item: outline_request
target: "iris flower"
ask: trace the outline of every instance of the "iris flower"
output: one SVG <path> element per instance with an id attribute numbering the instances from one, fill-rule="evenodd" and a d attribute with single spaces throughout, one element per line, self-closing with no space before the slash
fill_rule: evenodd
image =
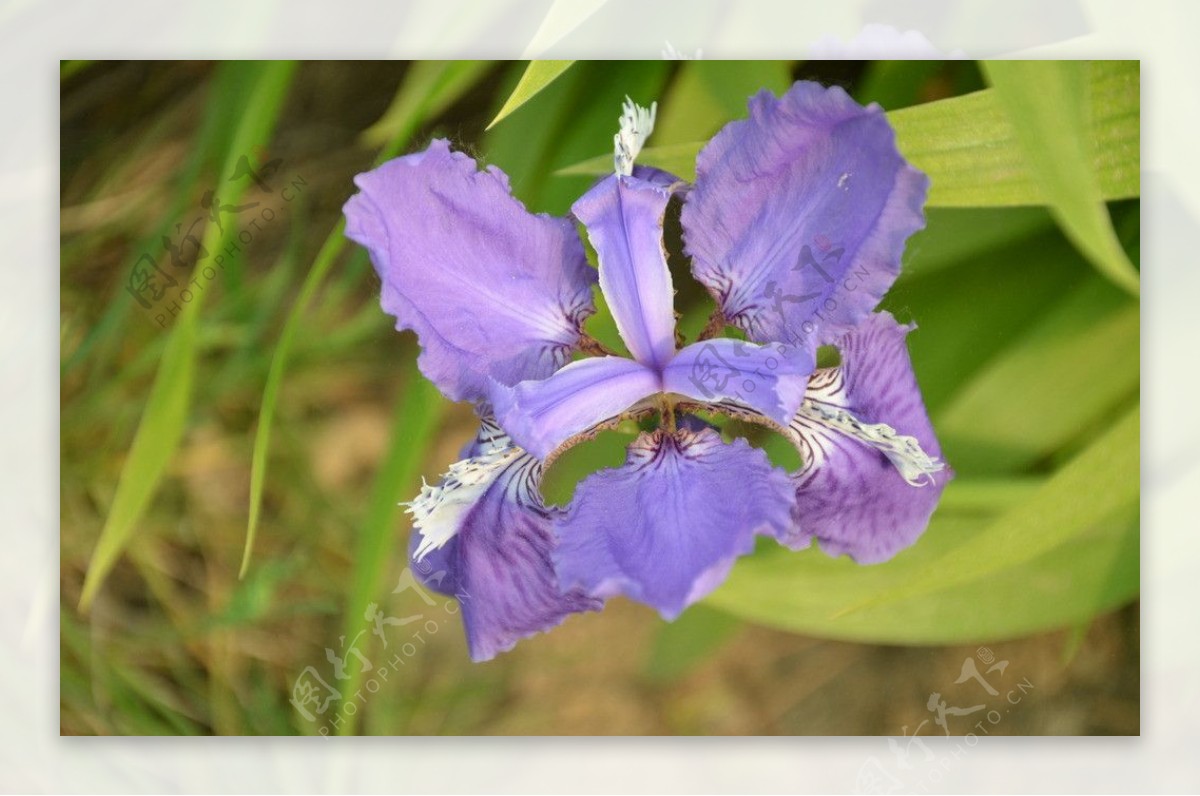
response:
<path id="1" fill-rule="evenodd" d="M 910 365 L 904 338 L 911 329 L 875 307 L 898 274 L 906 238 L 924 226 L 923 205 L 929 181 L 897 153 L 892 130 L 879 106 L 861 107 L 842 90 L 799 81 L 781 99 L 762 91 L 749 101 L 749 118 L 726 125 L 699 153 L 694 185 L 633 162 L 653 126 L 654 112 L 626 102 L 615 141 L 614 171 L 577 200 L 568 219 L 530 213 L 511 193 L 507 176 L 493 165 L 483 169 L 443 139 L 355 178 L 359 191 L 346 203 L 347 236 L 367 248 L 382 283 L 382 305 L 422 346 L 418 367 L 450 400 L 473 402 L 481 421 L 477 436 L 437 485 L 426 485 L 408 506 L 415 526 L 409 557 L 428 585 L 460 600 L 470 656 L 481 662 L 618 594 L 649 604 L 669 621 L 717 587 L 760 534 L 798 551 L 816 541 L 825 552 L 870 564 L 888 559 L 923 533 L 948 477 Z M 543 469 L 563 450 L 630 417 L 657 417 L 657 426 L 629 444 L 625 465 L 587 476 L 566 508 L 545 504 L 539 488 Z M 682 201 L 681 224 L 692 275 L 711 293 L 717 308 L 698 342 L 680 344 L 662 225 L 673 196 Z M 768 426 L 793 441 L 802 456 L 800 470 L 789 474 L 741 438 L 728 441 L 696 412 L 714 413 Z M 583 332 L 597 282 L 631 358 L 614 355 Z M 818 346 L 836 346 L 840 364 L 816 368 Z M 575 223 L 583 224 L 599 265 L 589 266 Z M 745 340 L 718 337 L 729 325 L 744 332 Z"/>

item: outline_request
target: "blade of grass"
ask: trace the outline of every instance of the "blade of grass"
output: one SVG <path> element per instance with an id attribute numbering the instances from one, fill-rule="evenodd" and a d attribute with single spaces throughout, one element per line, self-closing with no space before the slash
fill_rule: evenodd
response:
<path id="1" fill-rule="evenodd" d="M 391 438 L 385 460 L 374 481 L 367 515 L 361 529 L 355 553 L 350 597 L 344 616 L 343 637 L 353 640 L 367 628 L 366 607 L 377 597 L 382 579 L 394 551 L 394 531 L 400 512 L 399 501 L 406 497 L 420 473 L 428 444 L 437 427 L 446 405 L 436 387 L 419 373 L 415 360 L 410 361 L 402 400 L 397 402 L 392 424 Z M 342 689 L 345 694 L 356 694 L 361 680 L 361 667 L 354 667 Z M 356 715 L 345 714 L 338 731 L 342 735 L 352 734 L 356 725 Z"/>
<path id="2" fill-rule="evenodd" d="M 138 522 L 154 495 L 183 435 L 190 409 L 191 392 L 195 369 L 198 314 L 206 291 L 198 291 L 182 311 L 172 331 L 129 454 L 121 473 L 114 498 L 87 570 L 80 600 L 80 610 L 86 612 L 106 577 L 131 539 Z M 292 62 L 265 63 L 259 67 L 256 81 L 229 147 L 221 174 L 232 172 L 239 155 L 269 141 L 295 67 Z M 203 236 L 203 247 L 209 251 L 221 251 L 235 231 L 231 225 L 224 231 L 210 223 Z M 243 184 L 227 190 L 230 201 L 237 202 L 245 188 Z"/>
<path id="3" fill-rule="evenodd" d="M 1088 61 L 984 61 L 983 69 L 1014 129 L 1015 137 L 1050 207 L 1064 232 L 1102 274 L 1133 295 L 1139 293 L 1139 276 L 1120 245 L 1107 210 L 1092 159 L 1088 139 L 1090 108 L 1090 65 Z M 1126 90 L 1134 98 L 1139 94 L 1135 68 L 1133 79 Z M 1136 148 L 1128 154 L 1135 172 L 1139 162 Z"/>
<path id="4" fill-rule="evenodd" d="M 212 80 L 202 122 L 172 193 L 173 198 L 161 224 L 137 242 L 132 251 L 139 252 L 153 250 L 164 235 L 168 235 L 174 222 L 183 214 L 186 207 L 195 202 L 195 188 L 207 167 L 217 161 L 221 154 L 218 138 L 222 118 L 227 116 L 223 107 L 236 99 L 232 92 L 221 90 L 228 75 L 222 70 Z M 110 301 L 104 313 L 61 366 L 60 370 L 63 376 L 85 362 L 92 363 L 92 387 L 97 376 L 104 371 L 103 364 L 111 358 L 113 350 L 119 348 L 118 332 L 124 328 L 126 320 L 133 309 L 133 303 L 125 300 Z"/>
<path id="5" fill-rule="evenodd" d="M 271 362 L 264 388 L 252 454 L 249 511 L 246 538 L 238 578 L 245 578 L 256 537 L 265 481 L 266 468 L 272 425 L 284 374 L 295 334 L 313 298 L 345 244 L 344 220 L 339 222 L 321 247 L 302 285 L 301 290 L 286 320 Z"/>
<path id="6" fill-rule="evenodd" d="M 271 432 L 280 390 L 297 330 L 330 269 L 348 243 L 344 235 L 345 222 L 342 218 L 324 242 L 306 276 L 298 296 L 287 316 L 271 361 L 264 388 L 252 455 L 249 506 L 246 537 L 238 578 L 244 577 L 248 569 L 257 533 L 264 491 Z M 474 84 L 463 75 L 479 78 L 483 73 L 482 65 L 472 61 L 473 66 L 463 67 L 452 62 L 434 61 L 431 67 L 415 64 L 386 114 L 371 130 L 384 126 L 396 135 L 382 148 L 375 161 L 377 165 L 396 156 L 408 143 L 412 135 L 429 115 L 447 107 Z M 421 101 L 406 99 L 414 91 L 407 86 L 410 79 L 422 87 L 434 87 Z M 400 114 L 406 108 L 409 117 Z"/>
<path id="7" fill-rule="evenodd" d="M 140 517 L 155 493 L 159 482 L 183 434 L 189 410 L 189 402 L 196 362 L 192 354 L 195 344 L 195 327 L 181 322 L 170 336 L 127 459 L 122 471 L 110 510 L 88 567 L 80 601 L 81 610 L 86 612 L 105 578 L 130 541 Z"/>
<path id="8" fill-rule="evenodd" d="M 528 66 L 514 90 L 486 129 L 490 129 L 524 104 L 565 72 L 575 62 L 571 60 L 533 60 Z"/>

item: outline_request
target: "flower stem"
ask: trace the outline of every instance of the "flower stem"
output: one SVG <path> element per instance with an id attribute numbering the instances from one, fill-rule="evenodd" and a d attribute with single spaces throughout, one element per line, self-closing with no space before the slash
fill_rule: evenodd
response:
<path id="1" fill-rule="evenodd" d="M 674 403 L 668 396 L 662 396 L 661 425 L 666 431 L 672 434 L 676 432 L 675 409 Z"/>

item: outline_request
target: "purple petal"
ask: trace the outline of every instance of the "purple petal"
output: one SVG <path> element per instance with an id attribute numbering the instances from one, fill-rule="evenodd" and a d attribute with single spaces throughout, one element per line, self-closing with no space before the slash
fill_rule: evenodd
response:
<path id="1" fill-rule="evenodd" d="M 713 138 L 698 156 L 696 182 L 681 213 L 687 252 L 693 257 L 693 275 L 711 291 L 729 322 L 744 330 L 752 340 L 784 342 L 809 348 L 833 342 L 872 311 L 897 276 L 906 239 L 925 225 L 922 210 L 929 179 L 906 163 L 895 148 L 893 131 L 879 106 L 860 107 L 840 87 L 826 88 L 812 82 L 797 82 L 780 100 L 764 91 L 749 100 L 750 118 L 729 124 Z"/>
<path id="2" fill-rule="evenodd" d="M 555 522 L 560 541 L 555 560 L 560 582 L 567 587 L 581 587 L 590 595 L 606 598 L 620 593 L 653 606 L 667 619 L 674 619 L 688 605 L 707 595 L 724 579 L 736 558 L 752 550 L 756 533 L 783 534 L 790 525 L 794 502 L 793 483 L 783 471 L 773 468 L 764 453 L 740 439 L 726 445 L 714 430 L 679 431 L 673 436 L 661 430 L 640 436 L 630 447 L 625 466 L 597 472 L 578 485 L 572 507 Z"/>
<path id="3" fill-rule="evenodd" d="M 589 238 L 598 255 L 600 286 L 621 336 L 634 358 L 652 368 L 661 369 L 675 352 L 674 292 L 662 240 L 663 217 L 671 193 L 661 185 L 634 177 L 613 175 L 600 181 L 573 205 L 572 212 L 586 226 Z"/>
<path id="4" fill-rule="evenodd" d="M 929 458 L 941 458 L 940 448 L 922 401 L 905 344 L 905 337 L 914 326 L 900 326 L 889 313 L 875 313 L 840 341 L 841 366 L 818 371 L 811 382 L 804 409 L 790 425 L 806 463 L 794 476 L 797 483 L 797 515 L 802 536 L 817 537 L 823 550 L 831 555 L 847 553 L 859 563 L 880 563 L 916 541 L 926 527 L 951 473 L 937 462 L 931 468 Z M 865 424 L 884 424 L 897 434 L 914 438 L 923 453 L 915 453 L 911 444 Z M 845 413 L 851 414 L 860 427 L 846 434 Z"/>
<path id="5" fill-rule="evenodd" d="M 702 402 L 732 401 L 753 408 L 785 427 L 795 415 L 803 399 L 809 377 L 815 364 L 810 354 L 803 349 L 794 349 L 778 344 L 761 346 L 734 339 L 713 339 L 692 344 L 677 354 L 664 371 L 664 390 L 684 395 Z"/>
<path id="6" fill-rule="evenodd" d="M 506 176 L 493 166 L 479 172 L 472 158 L 450 150 L 447 140 L 435 140 L 426 151 L 396 159 L 355 178 L 360 191 L 345 204 L 346 236 L 366 247 L 382 282 L 382 306 L 397 318 L 397 329 L 414 329 L 423 348 L 418 362 L 422 372 L 453 400 L 480 400 L 486 397 L 490 378 L 506 384 L 547 376 L 567 362 L 579 338 L 582 321 L 594 311 L 590 290 L 596 274 L 588 265 L 572 221 L 530 213 L 510 193 Z"/>
<path id="7" fill-rule="evenodd" d="M 439 487 L 426 487 L 412 506 L 415 529 L 409 546 L 412 565 L 419 578 L 432 589 L 459 598 L 470 654 L 474 661 L 484 661 L 512 648 L 520 639 L 550 629 L 572 613 L 602 608 L 602 602 L 576 591 L 560 592 L 551 557 L 555 542 L 552 526 L 556 512 L 543 506 L 538 489 L 541 467 L 537 461 L 509 443 L 508 438 L 486 423 L 477 440 L 475 458 L 456 464 Z"/>
<path id="8" fill-rule="evenodd" d="M 654 371 L 634 360 L 610 356 L 579 360 L 567 365 L 549 378 L 539 381 L 525 381 L 513 387 L 495 386 L 492 393 L 492 401 L 497 420 L 517 444 L 538 458 L 543 459 L 570 438 L 618 415 L 642 399 L 661 391 L 661 380 Z"/>
<path id="9" fill-rule="evenodd" d="M 656 167 L 639 165 L 635 164 L 632 169 L 632 177 L 643 182 L 647 182 L 660 187 L 666 190 L 673 195 L 686 195 L 690 187 L 683 179 L 671 173 Z"/>

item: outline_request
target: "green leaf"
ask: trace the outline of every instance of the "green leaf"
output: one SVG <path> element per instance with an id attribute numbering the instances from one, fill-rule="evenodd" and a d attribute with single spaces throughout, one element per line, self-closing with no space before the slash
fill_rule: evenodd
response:
<path id="1" fill-rule="evenodd" d="M 881 303 L 881 308 L 891 311 L 902 321 L 914 320 L 919 326 L 908 338 L 908 345 L 926 405 L 934 415 L 979 371 L 1060 302 L 1062 297 L 1094 278 L 1094 272 L 1059 232 L 1051 227 L 1046 232 L 975 254 L 964 267 L 939 269 L 930 273 L 903 273 Z"/>
<path id="2" fill-rule="evenodd" d="M 1139 379 L 1139 311 L 1136 302 L 1096 276 L 1089 283 L 1075 291 L 965 385 L 934 419 L 947 456 L 959 470 L 975 472 L 1006 472 L 1025 468 L 1063 448 L 1137 394 Z"/>
<path id="3" fill-rule="evenodd" d="M 179 323 L 170 337 L 140 423 L 121 474 L 113 501 L 87 570 L 80 600 L 80 609 L 86 612 L 103 582 L 130 541 L 140 518 L 153 497 L 185 430 L 195 369 L 195 325 Z"/>
<path id="4" fill-rule="evenodd" d="M 140 519 L 155 493 L 183 435 L 190 409 L 191 393 L 196 365 L 199 310 L 207 291 L 197 291 L 191 302 L 186 304 L 171 332 L 131 449 L 120 476 L 114 498 L 86 573 L 79 608 L 86 611 L 115 563 L 130 541 Z M 230 174 L 240 156 L 269 141 L 295 67 L 294 62 L 271 62 L 254 66 L 252 87 L 225 155 L 221 174 Z M 231 224 L 225 231 L 211 223 L 205 230 L 202 243 L 206 251 L 221 251 L 236 232 Z M 225 189 L 229 201 L 235 203 L 247 187 L 244 182 Z M 245 69 L 245 65 L 233 64 L 226 69 Z"/>
<path id="5" fill-rule="evenodd" d="M 360 139 L 365 146 L 380 147 L 397 140 L 407 142 L 425 120 L 440 115 L 478 81 L 491 65 L 489 61 L 417 61 L 412 64 L 393 100 L 384 114 L 378 121 L 362 133 Z"/>
<path id="6" fill-rule="evenodd" d="M 875 102 L 888 109 L 895 110 L 920 103 L 921 88 L 945 66 L 944 62 L 931 60 L 880 60 L 869 62 L 853 93 L 854 99 L 862 104 Z"/>
<path id="7" fill-rule="evenodd" d="M 908 279 L 918 276 L 925 276 L 941 268 L 975 262 L 1011 242 L 1025 239 L 1054 227 L 1054 221 L 1044 207 L 1023 207 L 1019 208 L 928 208 L 926 212 L 926 227 L 911 238 L 904 251 L 902 277 Z"/>
<path id="8" fill-rule="evenodd" d="M 1026 163 L 1026 156 L 995 90 L 990 89 L 890 112 L 888 117 L 896 131 L 898 148 L 908 160 L 932 179 L 927 207 L 1006 207 L 1052 203 Z M 1138 153 L 1140 146 L 1138 71 L 1136 62 L 1097 62 L 1090 71 L 1090 109 L 1087 141 L 1101 197 L 1106 200 L 1136 197 L 1140 193 Z M 643 148 L 637 162 L 669 170 L 686 180 L 695 179 L 695 157 L 707 141 Z M 611 170 L 611 154 L 580 161 L 559 170 L 558 175 L 601 175 Z"/>
<path id="9" fill-rule="evenodd" d="M 844 613 L 853 613 L 878 605 L 989 580 L 1002 570 L 1019 569 L 1040 556 L 1103 525 L 1111 517 L 1137 505 L 1140 488 L 1140 410 L 1135 406 L 1045 483 L 1036 493 L 1019 503 L 924 566 L 910 569 L 899 583 L 847 608 Z M 1084 567 L 1073 563 L 1070 571 L 1083 575 Z"/>
<path id="10" fill-rule="evenodd" d="M 1089 137 L 1092 104 L 1089 61 L 984 61 L 983 69 L 1014 129 L 1016 139 L 1046 200 L 1066 234 L 1101 272 L 1118 285 L 1136 296 L 1139 289 L 1139 277 L 1120 245 L 1107 212 L 1093 156 L 1094 146 Z M 1134 148 L 1120 165 L 1136 173 L 1139 161 Z M 1136 63 L 1125 93 L 1136 100 L 1138 93 Z"/>
<path id="11" fill-rule="evenodd" d="M 567 70 L 575 62 L 571 60 L 535 60 L 530 62 L 526 70 L 512 93 L 486 129 L 490 129 L 527 102 Z"/>
<path id="12" fill-rule="evenodd" d="M 592 181 L 591 177 L 552 179 L 552 172 L 560 164 L 571 163 L 593 151 L 600 142 L 611 142 L 616 131 L 622 103 L 627 96 L 644 105 L 662 94 L 672 65 L 664 61 L 581 62 L 531 100 L 503 124 L 491 129 L 485 138 L 484 160 L 501 165 L 509 177 L 514 193 L 531 211 L 564 215 Z"/>
<path id="13" fill-rule="evenodd" d="M 344 219 L 339 221 L 320 249 L 302 285 L 300 293 L 288 314 L 272 357 L 261 401 L 252 454 L 249 503 L 246 538 L 238 578 L 244 578 L 247 572 L 256 538 L 262 503 L 273 422 L 284 375 L 296 333 L 312 300 L 329 270 L 345 246 Z"/>
<path id="14" fill-rule="evenodd" d="M 725 584 L 706 600 L 708 604 L 757 623 L 807 635 L 871 643 L 938 645 L 995 642 L 1074 625 L 1125 604 L 1137 595 L 1139 578 L 1137 505 L 1134 501 L 1095 525 L 1089 532 L 1018 566 L 999 568 L 985 578 L 940 589 L 948 570 L 939 567 L 926 574 L 920 568 L 987 528 L 991 515 L 975 515 L 941 508 L 919 543 L 885 565 L 861 566 L 844 557 L 833 560 L 816 549 L 799 553 L 766 551 L 738 562 Z M 872 605 L 847 613 L 846 608 L 861 602 L 863 595 L 893 589 L 920 573 L 932 579 L 931 592 Z"/>

